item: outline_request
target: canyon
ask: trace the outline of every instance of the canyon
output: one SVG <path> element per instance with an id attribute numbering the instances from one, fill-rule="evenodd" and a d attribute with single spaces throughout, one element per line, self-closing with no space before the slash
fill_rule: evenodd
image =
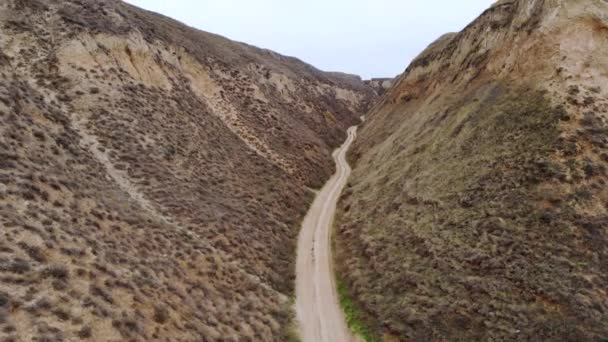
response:
<path id="1" fill-rule="evenodd" d="M 460 32 L 441 35 L 396 78 L 361 79 L 358 75 L 322 71 L 298 59 L 198 30 L 119 0 L 5 0 L 0 3 L 0 338 L 4 341 L 389 341 L 598 341 L 608 340 L 608 2 L 604 0 L 498 0 Z"/>

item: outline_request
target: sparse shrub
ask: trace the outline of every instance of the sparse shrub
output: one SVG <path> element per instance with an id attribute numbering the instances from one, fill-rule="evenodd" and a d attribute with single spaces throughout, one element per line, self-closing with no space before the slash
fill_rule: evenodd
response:
<path id="1" fill-rule="evenodd" d="M 575 191 L 574 196 L 577 200 L 583 201 L 587 201 L 591 199 L 593 196 L 593 194 L 588 188 L 584 187 L 580 187 Z"/>
<path id="2" fill-rule="evenodd" d="M 43 271 L 43 276 L 46 277 L 51 277 L 57 279 L 65 280 L 65 279 L 69 278 L 69 273 L 68 268 L 62 265 L 53 265 L 48 267 Z"/>
<path id="3" fill-rule="evenodd" d="M 46 262 L 46 257 L 39 246 L 31 246 L 27 244 L 24 242 L 20 242 L 18 245 L 34 260 L 38 262 L 42 263 Z"/>
<path id="4" fill-rule="evenodd" d="M 32 313 L 37 313 L 40 311 L 46 310 L 50 310 L 52 306 L 51 302 L 48 298 L 44 297 L 37 299 L 34 303 L 33 303 L 25 307 L 26 310 Z"/>
<path id="5" fill-rule="evenodd" d="M 66 281 L 64 280 L 59 280 L 57 279 L 52 282 L 52 286 L 54 290 L 62 292 L 67 290 L 68 289 L 68 285 Z"/>
<path id="6" fill-rule="evenodd" d="M 94 296 L 100 297 L 101 298 L 105 301 L 110 304 L 113 304 L 114 302 L 110 294 L 98 286 L 92 285 L 90 288 L 90 293 Z"/>
<path id="7" fill-rule="evenodd" d="M 31 268 L 28 262 L 22 259 L 17 258 L 12 262 L 8 268 L 8 271 L 19 274 L 22 274 L 30 271 L 32 269 Z"/>
<path id="8" fill-rule="evenodd" d="M 5 307 L 8 306 L 9 302 L 10 302 L 10 298 L 7 293 L 3 292 L 0 292 L 0 310 Z"/>
<path id="9" fill-rule="evenodd" d="M 576 85 L 570 85 L 568 89 L 568 94 L 573 95 L 573 96 L 579 94 L 580 92 L 580 90 L 578 86 Z"/>
<path id="10" fill-rule="evenodd" d="M 562 121 L 569 121 L 571 118 L 567 111 L 563 105 L 561 105 L 556 107 L 556 116 Z"/>
<path id="11" fill-rule="evenodd" d="M 156 304 L 154 308 L 154 321 L 160 324 L 163 324 L 167 322 L 170 316 L 169 315 L 169 311 L 166 305 L 162 304 Z"/>
<path id="12" fill-rule="evenodd" d="M 599 94 L 601 92 L 601 88 L 598 86 L 599 87 L 594 87 L 590 88 L 590 90 L 592 93 Z"/>
<path id="13" fill-rule="evenodd" d="M 22 191 L 21 194 L 22 198 L 29 201 L 32 201 L 36 199 L 35 195 L 30 191 Z"/>
<path id="14" fill-rule="evenodd" d="M 597 174 L 596 168 L 592 161 L 588 160 L 585 162 L 584 169 L 583 167 L 586 176 L 588 178 L 592 177 Z"/>
<path id="15" fill-rule="evenodd" d="M 133 319 L 125 316 L 120 320 L 116 319 L 112 321 L 112 326 L 119 330 L 123 335 L 128 336 L 139 331 L 139 327 L 138 322 Z"/>
<path id="16" fill-rule="evenodd" d="M 46 139 L 46 138 L 43 132 L 37 131 L 36 130 L 33 132 L 33 136 L 40 141 L 45 141 Z"/>
<path id="17" fill-rule="evenodd" d="M 595 102 L 595 98 L 591 97 L 592 96 L 588 96 L 584 98 L 583 105 L 588 106 L 590 106 L 594 104 Z"/>
<path id="18" fill-rule="evenodd" d="M 92 329 L 89 325 L 82 327 L 78 332 L 77 334 L 79 338 L 83 339 L 87 339 L 91 337 L 92 335 Z"/>
<path id="19" fill-rule="evenodd" d="M 68 312 L 61 308 L 59 308 L 52 311 L 52 313 L 62 321 L 67 321 L 70 319 L 70 315 Z"/>

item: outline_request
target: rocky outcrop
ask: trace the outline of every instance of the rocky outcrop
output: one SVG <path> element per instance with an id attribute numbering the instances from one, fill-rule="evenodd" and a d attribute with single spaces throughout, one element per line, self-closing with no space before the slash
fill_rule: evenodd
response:
<path id="1" fill-rule="evenodd" d="M 358 121 L 376 95 L 360 81 L 330 75 L 298 60 L 187 27 L 168 18 L 113 0 L 9 0 L 0 2 L 0 290 L 0 340 L 146 340 L 286 340 L 291 318 L 290 298 L 293 290 L 295 244 L 300 221 L 313 195 L 308 188 L 320 186 L 333 170 L 331 152 L 345 137 L 345 129 Z"/>
<path id="2" fill-rule="evenodd" d="M 368 116 L 350 155 L 354 168 L 349 187 L 342 198 L 337 226 L 336 256 L 338 271 L 370 327 L 380 338 L 410 340 L 595 341 L 608 337 L 606 292 L 608 255 L 606 188 L 608 161 L 606 153 L 608 109 L 608 2 L 588 0 L 520 0 L 497 2 L 461 32 L 442 37 L 416 58 Z"/>
<path id="3" fill-rule="evenodd" d="M 386 91 L 392 87 L 394 80 L 393 78 L 373 78 L 370 80 L 363 81 L 369 86 L 375 90 L 378 95 L 383 95 Z"/>

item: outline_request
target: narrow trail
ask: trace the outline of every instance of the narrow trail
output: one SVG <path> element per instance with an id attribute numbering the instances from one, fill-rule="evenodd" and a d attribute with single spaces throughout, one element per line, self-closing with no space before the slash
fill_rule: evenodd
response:
<path id="1" fill-rule="evenodd" d="M 296 269 L 296 309 L 300 332 L 303 342 L 345 342 L 358 341 L 351 332 L 347 325 L 344 314 L 340 306 L 332 263 L 331 242 L 332 225 L 337 202 L 350 174 L 351 169 L 346 160 L 346 153 L 356 136 L 357 126 L 348 129 L 348 137 L 344 144 L 333 153 L 337 171 L 319 192 L 303 222 L 298 242 Z"/>

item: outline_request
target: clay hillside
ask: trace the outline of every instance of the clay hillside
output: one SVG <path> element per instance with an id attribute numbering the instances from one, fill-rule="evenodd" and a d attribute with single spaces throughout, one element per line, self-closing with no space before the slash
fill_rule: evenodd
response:
<path id="1" fill-rule="evenodd" d="M 364 123 L 350 156 L 355 171 L 342 198 L 336 225 L 336 257 L 338 271 L 351 298 L 359 308 L 359 318 L 368 325 L 368 339 L 419 341 L 599 341 L 608 339 L 608 36 L 608 2 L 603 0 L 500 0 L 460 33 L 447 35 L 430 46 L 407 69 Z"/>
<path id="2" fill-rule="evenodd" d="M 334 169 L 331 152 L 345 138 L 346 128 L 358 122 L 375 96 L 373 91 L 356 78 L 324 73 L 298 60 L 193 29 L 165 17 L 113 0 L 4 0 L 0 2 L 0 341 L 80 341 L 88 338 L 101 341 L 271 341 L 285 341 L 290 326 L 295 244 L 300 221 L 313 195 L 309 188 L 319 187 Z"/>

